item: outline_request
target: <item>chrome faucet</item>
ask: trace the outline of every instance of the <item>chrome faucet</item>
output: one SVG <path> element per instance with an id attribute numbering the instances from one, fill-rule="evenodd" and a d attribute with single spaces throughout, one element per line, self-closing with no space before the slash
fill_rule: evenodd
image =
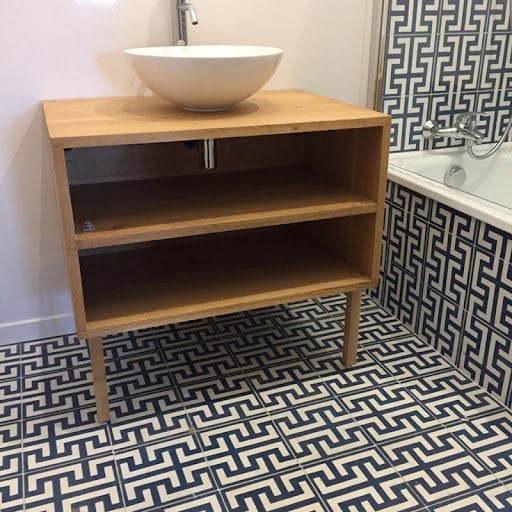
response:
<path id="1" fill-rule="evenodd" d="M 447 137 L 466 140 L 474 144 L 480 144 L 485 136 L 476 128 L 476 122 L 477 116 L 486 115 L 474 112 L 468 112 L 456 116 L 454 125 L 446 127 L 440 128 L 437 122 L 432 120 L 427 120 L 423 126 L 422 133 L 426 139 L 432 139 L 438 137 Z"/>
<path id="2" fill-rule="evenodd" d="M 193 4 L 189 3 L 185 0 L 170 0 L 173 4 L 175 1 L 175 9 L 171 11 L 173 45 L 183 46 L 188 44 L 187 25 L 187 12 L 193 25 L 198 25 L 198 18 L 196 10 Z"/>

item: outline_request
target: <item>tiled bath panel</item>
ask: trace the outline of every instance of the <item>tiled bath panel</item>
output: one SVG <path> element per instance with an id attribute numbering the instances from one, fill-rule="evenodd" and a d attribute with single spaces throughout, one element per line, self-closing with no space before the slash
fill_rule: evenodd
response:
<path id="1" fill-rule="evenodd" d="M 389 182 L 386 203 L 385 247 L 382 259 L 380 288 L 372 294 L 383 306 L 398 317 L 424 340 L 446 357 L 466 375 L 482 386 L 508 407 L 512 407 L 512 235 L 506 233 L 397 184 Z"/>
<path id="2" fill-rule="evenodd" d="M 442 253 L 448 241 L 435 242 L 438 224 L 448 223 L 463 251 L 469 236 L 480 271 L 467 275 L 451 270 L 458 280 L 481 282 L 479 294 L 464 294 L 469 314 L 463 316 L 467 336 L 451 344 L 445 330 L 434 348 L 368 296 L 363 298 L 358 363 L 346 369 L 341 360 L 345 298 L 337 296 L 107 337 L 104 344 L 111 405 L 111 422 L 96 424 L 89 360 L 85 342 L 70 336 L 0 347 L 0 509 L 4 512 L 34 511 L 217 512 L 317 512 L 421 512 L 512 511 L 512 412 L 447 360 L 454 353 L 472 370 L 490 353 L 474 341 L 486 335 L 491 341 L 508 339 L 506 313 L 482 300 L 482 285 L 503 268 L 486 257 L 491 254 L 507 256 L 508 248 L 492 233 L 402 191 L 394 190 L 393 203 L 398 209 L 413 204 L 418 212 L 417 236 L 433 228 L 432 242 L 410 242 L 410 252 L 400 250 L 391 238 L 387 247 L 404 274 L 425 273 L 428 285 L 420 287 L 416 301 L 430 301 L 454 322 L 463 293 L 457 281 L 448 288 L 443 274 L 429 270 L 420 253 L 423 247 Z M 437 329 L 430 316 L 415 315 L 415 320 L 433 330 Z M 498 315 L 503 321 L 489 335 L 489 315 Z M 480 381 L 499 380 L 490 369 Z M 413 222 L 394 213 L 396 225 Z M 477 257 L 476 240 L 480 240 L 481 254 Z M 396 310 L 401 316 L 410 306 Z"/>

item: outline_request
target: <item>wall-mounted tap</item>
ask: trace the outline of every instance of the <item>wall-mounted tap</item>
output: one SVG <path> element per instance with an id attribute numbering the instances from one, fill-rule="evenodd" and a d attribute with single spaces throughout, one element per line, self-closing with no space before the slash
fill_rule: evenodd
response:
<path id="1" fill-rule="evenodd" d="M 174 3 L 175 9 L 171 8 L 172 30 L 172 44 L 182 46 L 188 44 L 187 25 L 187 12 L 192 25 L 198 25 L 198 18 L 196 10 L 193 4 L 190 3 L 185 0 L 171 0 L 171 7 Z"/>
<path id="2" fill-rule="evenodd" d="M 453 126 L 451 126 L 440 128 L 438 122 L 431 120 L 426 121 L 421 132 L 426 139 L 432 139 L 438 137 L 449 137 L 459 139 L 464 139 L 477 144 L 483 141 L 484 136 L 476 127 L 476 121 L 477 117 L 484 114 L 470 112 L 457 115 Z"/>

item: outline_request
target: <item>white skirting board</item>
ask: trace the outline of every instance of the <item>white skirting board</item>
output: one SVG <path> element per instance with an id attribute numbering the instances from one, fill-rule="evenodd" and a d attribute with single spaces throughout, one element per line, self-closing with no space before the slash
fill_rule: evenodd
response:
<path id="1" fill-rule="evenodd" d="M 47 317 L 30 319 L 0 324 L 0 345 L 4 345 L 42 339 L 76 333 L 76 329 L 73 315 L 70 313 Z"/>

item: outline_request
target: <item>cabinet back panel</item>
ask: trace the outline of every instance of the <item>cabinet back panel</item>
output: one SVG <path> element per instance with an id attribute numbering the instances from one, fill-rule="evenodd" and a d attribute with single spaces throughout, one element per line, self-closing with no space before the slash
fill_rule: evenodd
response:
<path id="1" fill-rule="evenodd" d="M 297 165 L 301 165 L 304 160 L 303 134 L 286 134 L 277 136 L 265 136 L 219 139 L 215 141 L 216 167 L 212 170 L 203 169 L 202 141 L 179 142 L 82 148 L 66 149 L 66 162 L 70 185 L 135 180 L 194 174 Z"/>

